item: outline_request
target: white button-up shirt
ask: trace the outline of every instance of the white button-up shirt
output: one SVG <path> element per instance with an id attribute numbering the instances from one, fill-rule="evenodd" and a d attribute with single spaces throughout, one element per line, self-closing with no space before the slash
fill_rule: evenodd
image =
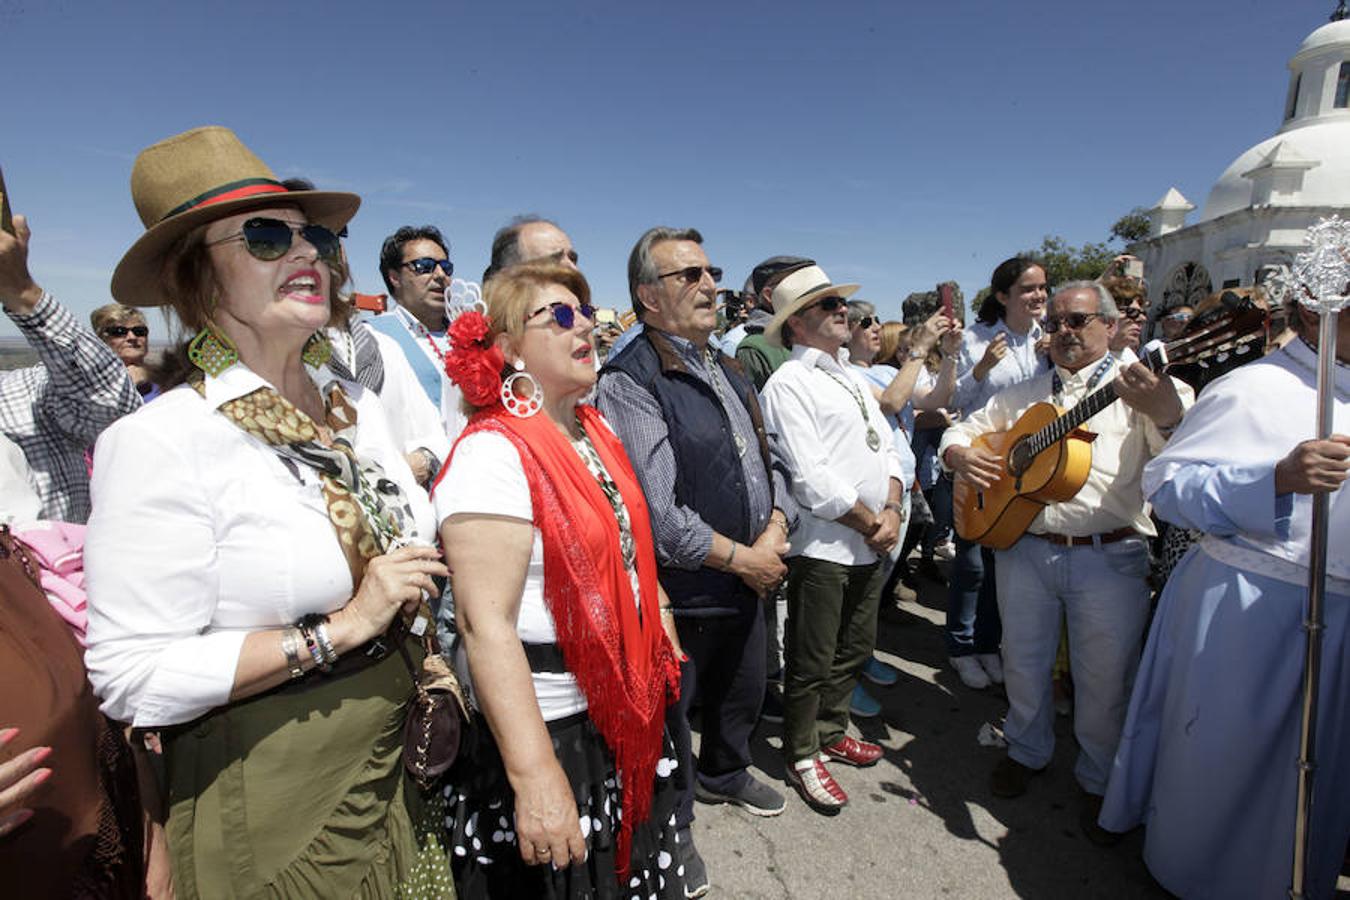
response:
<path id="1" fill-rule="evenodd" d="M 219 405 L 267 384 L 241 363 L 215 377 L 206 376 L 206 397 L 182 385 L 108 428 L 97 443 L 92 482 L 93 506 L 85 549 L 89 614 L 87 668 L 104 712 L 115 720 L 150 727 L 187 722 L 229 702 L 242 643 L 251 631 L 288 626 L 307 613 L 330 613 L 345 605 L 354 592 L 350 572 L 327 512 L 318 475 L 308 467 L 287 465 L 273 450 L 215 411 Z M 379 397 L 358 385 L 343 383 L 359 417 L 354 447 L 359 456 L 377 460 L 408 496 L 421 541 L 435 540 L 433 512 L 425 491 L 418 487 L 390 432 Z M 319 385 L 332 379 L 327 368 L 310 372 Z"/>
<path id="2" fill-rule="evenodd" d="M 860 533 L 834 521 L 849 512 L 858 501 L 879 514 L 887 501 L 891 479 L 902 480 L 901 460 L 893 442 L 891 428 L 861 374 L 848 363 L 845 350 L 836 359 L 817 349 L 798 346 L 767 382 L 760 396 L 767 428 L 776 433 L 792 475 L 792 493 L 802 508 L 799 527 L 792 537 L 791 553 L 846 565 L 868 565 L 879 558 Z M 876 431 L 880 444 L 876 451 L 867 446 L 867 427 Z"/>
<path id="3" fill-rule="evenodd" d="M 1086 421 L 1082 428 L 1097 435 L 1091 446 L 1091 466 L 1087 481 L 1071 500 L 1047 505 L 1028 527 L 1030 533 L 1053 533 L 1076 536 L 1088 536 L 1130 527 L 1149 537 L 1156 534 L 1140 484 L 1144 464 L 1167 443 L 1153 420 L 1117 400 Z M 1073 372 L 1057 367 L 1030 380 L 1015 384 L 994 395 L 983 408 L 970 413 L 964 420 L 946 431 L 939 447 L 939 458 L 945 468 L 945 451 L 952 446 L 970 446 L 974 438 L 985 433 L 1007 431 L 1036 402 L 1052 402 L 1064 409 L 1071 409 L 1089 393 L 1088 384 L 1100 364 L 1100 358 Z M 1192 404 L 1195 396 L 1189 387 L 1173 379 L 1184 408 Z M 1117 376 L 1121 364 L 1114 362 L 1093 389 L 1099 389 Z M 1051 397 L 1055 372 L 1062 381 L 1062 394 Z"/>

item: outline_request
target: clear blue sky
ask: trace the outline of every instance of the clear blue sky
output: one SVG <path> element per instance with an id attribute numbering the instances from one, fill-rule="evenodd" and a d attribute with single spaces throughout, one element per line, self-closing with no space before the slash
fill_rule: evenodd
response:
<path id="1" fill-rule="evenodd" d="M 556 2 L 316 3 L 0 0 L 1 161 L 16 210 L 28 215 L 35 233 L 30 263 L 36 278 L 81 315 L 107 300 L 110 270 L 142 230 L 128 193 L 134 154 L 150 143 L 202 123 L 231 126 L 281 177 L 299 175 L 364 196 L 348 242 L 358 290 L 383 291 L 376 264 L 381 239 L 400 224 L 430 222 L 446 231 L 458 272 L 477 279 L 486 263 L 492 232 L 514 214 L 533 211 L 554 218 L 571 234 L 599 302 L 626 308 L 625 258 L 639 233 L 655 224 L 699 227 L 727 285 L 738 288 L 756 261 L 778 252 L 813 256 L 836 281 L 853 281 L 889 316 L 906 294 L 953 277 L 971 298 L 1000 260 L 1054 233 L 1075 244 L 1106 239 L 1111 222 L 1136 205 L 1150 206 L 1173 184 L 1198 206 L 1230 160 L 1278 127 L 1287 85 L 1287 62 L 1307 33 L 1327 21 L 1334 0 L 1146 0 L 1127 4 L 1062 0 L 905 2 Z"/>

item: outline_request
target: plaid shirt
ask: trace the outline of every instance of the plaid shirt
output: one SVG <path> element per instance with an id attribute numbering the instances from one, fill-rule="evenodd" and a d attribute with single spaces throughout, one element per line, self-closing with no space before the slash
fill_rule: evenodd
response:
<path id="1" fill-rule="evenodd" d="M 90 512 L 89 481 L 85 453 L 106 426 L 141 406 L 141 398 L 122 361 L 91 331 L 82 325 L 46 292 L 28 316 L 6 312 L 41 359 L 39 366 L 0 373 L 0 430 L 22 449 L 34 477 L 34 486 L 42 502 L 41 518 L 84 524 Z"/>

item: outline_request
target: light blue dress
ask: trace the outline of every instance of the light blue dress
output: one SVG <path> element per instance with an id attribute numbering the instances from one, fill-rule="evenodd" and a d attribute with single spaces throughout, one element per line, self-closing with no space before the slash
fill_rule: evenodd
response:
<path id="1" fill-rule="evenodd" d="M 1159 517 L 1207 535 L 1177 566 L 1167 585 L 1150 631 L 1099 822 L 1116 832 L 1146 824 L 1145 861 L 1159 883 L 1182 898 L 1277 898 L 1286 896 L 1291 880 L 1304 643 L 1303 620 L 1312 501 L 1305 495 L 1274 495 L 1274 465 L 1299 442 L 1313 437 L 1316 356 L 1298 340 L 1289 347 L 1235 371 L 1207 387 L 1167 447 L 1145 469 L 1144 488 Z M 1331 898 L 1350 833 L 1350 492 L 1343 486 L 1331 496 L 1329 572 L 1317 731 L 1308 897 Z M 1350 434 L 1350 371 L 1340 366 L 1334 432 Z"/>

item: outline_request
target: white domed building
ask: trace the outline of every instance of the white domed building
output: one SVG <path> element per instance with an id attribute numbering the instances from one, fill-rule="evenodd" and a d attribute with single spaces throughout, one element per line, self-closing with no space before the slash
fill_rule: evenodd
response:
<path id="1" fill-rule="evenodd" d="M 1278 132 L 1238 156 L 1213 186 L 1196 223 L 1186 224 L 1187 214 L 1196 207 L 1172 187 L 1150 211 L 1150 236 L 1130 246 L 1129 251 L 1142 259 L 1148 272 L 1151 318 L 1178 304 L 1192 305 L 1215 290 L 1254 285 L 1263 266 L 1289 262 L 1304 247 L 1306 227 L 1335 212 L 1350 217 L 1350 13 L 1342 2 L 1329 23 L 1315 30 L 1303 42 L 1289 64 L 1291 74 L 1283 122 Z"/>

